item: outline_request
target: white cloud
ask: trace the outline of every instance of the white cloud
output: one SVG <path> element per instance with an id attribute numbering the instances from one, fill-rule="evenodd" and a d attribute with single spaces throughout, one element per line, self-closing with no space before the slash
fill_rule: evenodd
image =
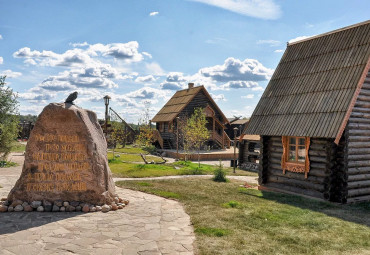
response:
<path id="1" fill-rule="evenodd" d="M 284 50 L 282 49 L 278 49 L 273 52 L 278 53 L 284 52 Z"/>
<path id="2" fill-rule="evenodd" d="M 264 88 L 260 86 L 255 86 L 257 87 L 253 87 L 252 90 L 253 91 L 264 91 Z"/>
<path id="3" fill-rule="evenodd" d="M 0 35 L 0 40 L 4 39 L 3 38 L 1 34 Z"/>
<path id="4" fill-rule="evenodd" d="M 143 58 L 142 54 L 138 52 L 139 45 L 137 41 L 131 41 L 127 43 L 115 43 L 103 45 L 104 44 L 94 44 L 89 46 L 88 50 L 87 50 L 90 54 L 95 55 L 100 52 L 103 56 L 111 56 L 115 58 L 115 59 L 124 60 L 128 62 L 138 62 L 142 60 L 143 60 Z"/>
<path id="5" fill-rule="evenodd" d="M 311 37 L 316 36 L 314 35 L 310 36 L 300 36 L 292 39 L 287 42 L 290 43 L 291 43 L 303 40 Z"/>
<path id="6" fill-rule="evenodd" d="M 155 16 L 159 14 L 159 12 L 155 11 L 156 12 L 152 12 L 148 15 L 151 16 Z"/>
<path id="7" fill-rule="evenodd" d="M 218 102 L 219 101 L 227 101 L 224 95 L 224 94 L 215 95 L 215 94 L 210 93 L 211 97 L 215 100 L 214 101 Z"/>
<path id="8" fill-rule="evenodd" d="M 42 51 L 32 50 L 28 47 L 24 47 L 13 53 L 14 58 L 20 58 L 31 59 L 26 63 L 34 65 L 36 64 L 42 66 L 64 66 L 68 67 L 73 66 L 83 66 L 89 64 L 100 62 L 98 59 L 92 59 L 95 57 L 105 57 L 110 56 L 118 60 L 126 61 L 127 63 L 143 61 L 143 55 L 138 51 L 139 45 L 137 41 L 132 41 L 127 43 L 98 44 L 89 45 L 89 47 L 85 49 L 75 48 L 68 50 L 61 54 L 50 51 Z M 88 46 L 84 43 L 81 44 L 73 44 L 73 46 L 80 45 Z M 151 54 L 146 53 L 147 56 Z"/>
<path id="9" fill-rule="evenodd" d="M 0 57 L 0 64 L 3 64 L 3 57 Z"/>
<path id="10" fill-rule="evenodd" d="M 18 72 L 11 71 L 9 68 L 8 70 L 0 71 L 0 76 L 7 76 L 7 78 L 16 78 L 22 75 L 22 73 Z"/>
<path id="11" fill-rule="evenodd" d="M 156 81 L 156 78 L 152 75 L 148 75 L 146 76 L 140 76 L 135 79 L 135 82 L 144 83 L 148 83 Z"/>
<path id="12" fill-rule="evenodd" d="M 38 101 L 49 100 L 55 97 L 55 94 L 49 93 L 50 92 L 44 93 L 33 93 L 27 92 L 29 93 L 18 93 L 18 95 L 21 99 L 25 100 L 34 101 Z"/>
<path id="13" fill-rule="evenodd" d="M 23 114 L 39 115 L 45 106 L 43 105 L 31 104 L 33 105 L 21 104 L 20 105 L 19 109 L 22 115 Z"/>
<path id="14" fill-rule="evenodd" d="M 222 82 L 233 82 L 237 81 L 254 82 L 268 80 L 271 76 L 274 70 L 264 67 L 258 60 L 252 59 L 246 59 L 242 61 L 231 57 L 226 59 L 223 65 L 215 65 L 217 66 L 203 68 L 199 70 L 199 73 L 206 77 L 208 77 L 215 81 Z"/>
<path id="15" fill-rule="evenodd" d="M 69 45 L 71 45 L 73 47 L 82 47 L 90 45 L 85 41 L 86 42 L 80 43 L 69 43 Z"/>
<path id="16" fill-rule="evenodd" d="M 237 13 L 248 16 L 265 19 L 278 19 L 281 15 L 281 10 L 280 6 L 276 4 L 274 0 L 191 0 L 194 1 L 199 2 L 214 6 L 228 10 Z"/>
<path id="17" fill-rule="evenodd" d="M 223 85 L 222 87 L 227 89 L 234 88 L 232 89 L 247 88 L 253 88 L 258 86 L 258 84 L 257 82 L 249 81 L 230 81 Z"/>
<path id="18" fill-rule="evenodd" d="M 272 47 L 274 46 L 278 46 L 282 43 L 280 41 L 274 40 L 259 40 L 258 39 L 257 44 L 266 44 Z"/>
<path id="19" fill-rule="evenodd" d="M 146 52 L 142 52 L 142 55 L 146 56 L 151 59 L 152 59 L 152 55 L 150 53 Z"/>
<path id="20" fill-rule="evenodd" d="M 28 65 L 37 65 L 36 61 L 32 59 L 28 58 L 23 61 L 23 62 Z"/>
<path id="21" fill-rule="evenodd" d="M 164 75 L 165 73 L 165 72 L 158 63 L 154 62 L 150 62 L 152 63 L 145 63 L 146 73 L 154 75 Z"/>
<path id="22" fill-rule="evenodd" d="M 241 98 L 252 99 L 254 98 L 254 94 L 248 94 L 245 96 L 241 96 Z"/>

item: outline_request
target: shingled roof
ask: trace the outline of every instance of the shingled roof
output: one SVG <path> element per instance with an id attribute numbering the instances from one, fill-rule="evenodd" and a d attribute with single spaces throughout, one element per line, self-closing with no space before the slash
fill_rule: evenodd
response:
<path id="1" fill-rule="evenodd" d="M 207 91 L 204 86 L 199 86 L 181 90 L 176 92 L 172 97 L 154 117 L 151 122 L 169 122 L 176 118 L 179 113 L 186 107 L 199 92 L 203 91 L 206 96 L 221 115 L 223 118 L 225 123 L 229 121 L 227 119 L 212 98 Z"/>
<path id="2" fill-rule="evenodd" d="M 370 20 L 358 24 L 313 37 L 305 40 L 289 44 L 255 110 L 244 133 L 272 136 L 299 136 L 333 138 L 338 141 L 343 131 L 370 66 Z"/>

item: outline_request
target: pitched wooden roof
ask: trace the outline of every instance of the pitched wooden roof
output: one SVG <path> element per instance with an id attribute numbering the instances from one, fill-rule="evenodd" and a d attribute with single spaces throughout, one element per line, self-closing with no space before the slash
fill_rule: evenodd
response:
<path id="1" fill-rule="evenodd" d="M 203 91 L 206 96 L 210 101 L 213 105 L 210 107 L 215 107 L 221 115 L 224 120 L 224 123 L 228 123 L 228 120 L 209 94 L 204 86 L 199 86 L 195 87 L 182 90 L 176 92 L 172 97 L 154 117 L 151 122 L 168 122 L 173 120 L 192 100 L 199 92 Z"/>
<path id="2" fill-rule="evenodd" d="M 289 44 L 255 110 L 246 129 L 244 134 L 254 134 L 276 136 L 300 136 L 334 138 L 340 138 L 351 111 L 358 92 L 362 85 L 370 65 L 369 59 L 370 55 L 370 20 L 355 25 L 337 30 L 301 41 Z"/>

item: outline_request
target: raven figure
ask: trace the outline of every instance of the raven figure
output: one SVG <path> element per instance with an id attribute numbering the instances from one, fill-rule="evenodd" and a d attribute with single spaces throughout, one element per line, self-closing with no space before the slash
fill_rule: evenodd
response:
<path id="1" fill-rule="evenodd" d="M 65 103 L 73 104 L 74 105 L 73 101 L 77 98 L 78 94 L 77 90 L 76 92 L 71 93 L 67 98 L 65 101 Z"/>

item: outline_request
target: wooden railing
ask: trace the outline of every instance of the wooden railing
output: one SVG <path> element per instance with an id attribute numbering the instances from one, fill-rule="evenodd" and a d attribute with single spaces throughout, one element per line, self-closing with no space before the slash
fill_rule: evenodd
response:
<path id="1" fill-rule="evenodd" d="M 230 148 L 231 144 L 231 140 L 225 131 L 224 132 L 224 146 L 225 144 L 227 148 Z"/>
<path id="2" fill-rule="evenodd" d="M 153 137 L 154 141 L 158 141 L 158 142 L 160 145 L 163 150 L 163 143 L 164 145 L 163 138 L 161 136 L 160 132 L 157 130 L 153 130 Z"/>
<path id="3" fill-rule="evenodd" d="M 224 145 L 223 141 L 223 137 L 216 132 L 210 131 L 209 130 L 210 135 L 210 139 L 214 140 L 219 143 L 219 144 L 222 148 Z"/>

